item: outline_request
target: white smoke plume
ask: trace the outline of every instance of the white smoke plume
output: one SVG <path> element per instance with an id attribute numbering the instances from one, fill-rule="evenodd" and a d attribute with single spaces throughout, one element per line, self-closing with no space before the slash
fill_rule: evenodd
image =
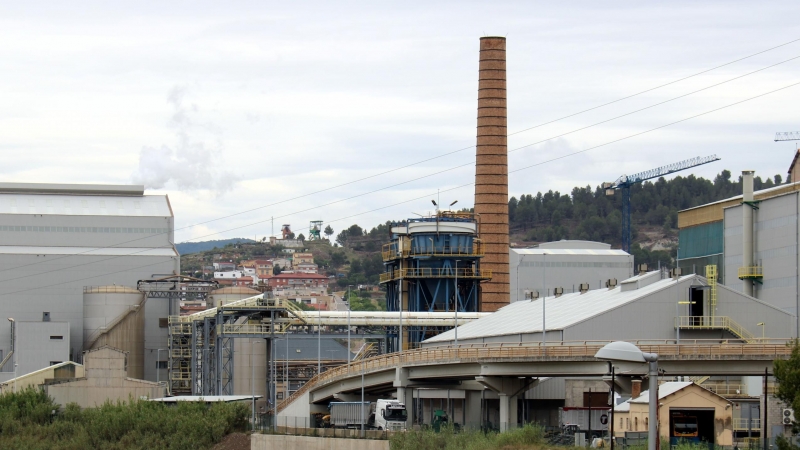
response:
<path id="1" fill-rule="evenodd" d="M 198 114 L 199 108 L 194 104 L 187 107 L 184 103 L 186 92 L 184 88 L 175 86 L 169 93 L 168 101 L 175 109 L 169 125 L 176 130 L 174 148 L 166 145 L 158 147 L 145 146 L 141 149 L 138 168 L 131 178 L 135 183 L 142 184 L 147 188 L 156 189 L 172 187 L 182 190 L 209 190 L 219 195 L 231 189 L 234 183 L 233 175 L 220 168 L 222 160 L 223 146 L 219 137 L 220 133 L 213 124 L 195 122 L 193 118 Z M 213 144 L 206 143 L 203 137 L 208 134 L 215 138 Z"/>

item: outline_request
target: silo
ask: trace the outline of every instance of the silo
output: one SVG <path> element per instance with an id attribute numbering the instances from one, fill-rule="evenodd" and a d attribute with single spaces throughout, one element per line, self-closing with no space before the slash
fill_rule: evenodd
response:
<path id="1" fill-rule="evenodd" d="M 264 405 L 266 392 L 266 346 L 268 340 L 256 338 L 235 338 L 234 343 L 234 395 L 250 395 L 254 392 L 262 397 L 261 401 L 256 404 L 258 408 Z M 208 303 L 208 308 L 217 307 L 235 301 L 262 294 L 260 292 L 246 287 L 235 286 L 214 290 L 209 294 Z"/>
<path id="2" fill-rule="evenodd" d="M 83 300 L 83 350 L 89 350 L 107 345 L 127 352 L 128 376 L 132 378 L 143 379 L 144 375 L 144 294 L 131 286 L 110 286 L 84 287 Z"/>

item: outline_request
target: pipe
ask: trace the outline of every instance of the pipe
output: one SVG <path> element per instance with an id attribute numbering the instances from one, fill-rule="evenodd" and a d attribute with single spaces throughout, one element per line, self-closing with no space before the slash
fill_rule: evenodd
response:
<path id="1" fill-rule="evenodd" d="M 749 268 L 753 266 L 753 209 L 750 202 L 753 202 L 753 177 L 754 171 L 750 170 L 746 170 L 742 172 L 743 212 L 743 260 L 742 267 Z M 743 279 L 743 294 L 753 297 L 754 292 L 754 282 L 750 279 Z"/>
<path id="2" fill-rule="evenodd" d="M 477 122 L 476 165 L 474 213 L 481 217 L 480 238 L 484 244 L 485 254 L 482 266 L 492 271 L 494 278 L 481 284 L 482 293 L 480 311 L 493 312 L 510 303 L 509 278 L 508 176 L 506 76 L 506 39 L 502 37 L 482 37 L 480 41 L 478 109 Z"/>

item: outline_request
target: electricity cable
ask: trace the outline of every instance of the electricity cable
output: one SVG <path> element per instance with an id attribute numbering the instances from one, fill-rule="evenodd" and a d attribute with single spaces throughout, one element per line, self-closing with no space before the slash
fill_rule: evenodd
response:
<path id="1" fill-rule="evenodd" d="M 558 160 L 623 141 L 706 115 L 784 90 L 800 85 L 800 81 L 755 96 L 726 105 L 643 131 L 597 145 L 573 152 L 513 170 L 509 174 L 539 166 Z M 354 217 L 425 198 L 434 194 L 427 195 L 404 201 L 330 221 L 329 223 Z M 63 285 L 63 283 L 42 286 L 4 293 L 0 293 L 0 296 L 9 295 Z M 133 270 L 129 268 L 124 270 L 72 280 L 71 281 L 81 281 Z M 224 232 L 248 227 L 266 222 L 265 220 L 202 236 L 207 237 Z M 446 192 L 470 186 L 475 183 L 468 183 L 446 189 L 439 192 Z M 133 268 L 134 269 L 148 267 L 165 263 L 161 262 L 149 264 Z M 14 278 L 16 279 L 28 277 L 27 276 Z M 106 261 L 102 260 L 90 264 Z M 44 273 L 37 273 L 36 277 Z M 57 269 L 52 272 L 58 271 L 64 269 Z M 108 259 L 118 258 L 118 256 Z"/>

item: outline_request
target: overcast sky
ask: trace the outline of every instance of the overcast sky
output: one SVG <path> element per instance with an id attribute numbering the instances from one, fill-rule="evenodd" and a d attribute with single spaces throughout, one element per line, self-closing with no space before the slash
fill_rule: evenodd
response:
<path id="1" fill-rule="evenodd" d="M 473 186 L 474 167 L 479 37 L 487 35 L 507 36 L 509 134 L 645 90 L 800 38 L 800 2 L 407 2 L 23 2 L 0 3 L 0 180 L 19 182 L 144 184 L 149 193 L 167 193 L 176 216 L 176 241 L 266 236 L 286 222 L 298 233 L 306 232 L 310 220 L 321 219 L 338 231 L 356 222 L 364 227 L 429 211 L 438 188 L 443 203 L 473 204 Z M 754 169 L 761 177 L 785 176 L 797 143 L 773 143 L 774 132 L 799 130 L 800 85 L 682 123 L 552 162 L 545 161 L 632 135 L 799 82 L 800 58 L 657 107 L 555 139 L 551 138 L 800 56 L 800 41 L 708 73 L 614 104 L 509 137 L 510 195 L 587 186 L 684 159 L 716 153 L 723 160 L 691 171 L 707 178 L 722 170 Z M 405 168 L 399 168 L 446 153 L 452 154 Z"/>

